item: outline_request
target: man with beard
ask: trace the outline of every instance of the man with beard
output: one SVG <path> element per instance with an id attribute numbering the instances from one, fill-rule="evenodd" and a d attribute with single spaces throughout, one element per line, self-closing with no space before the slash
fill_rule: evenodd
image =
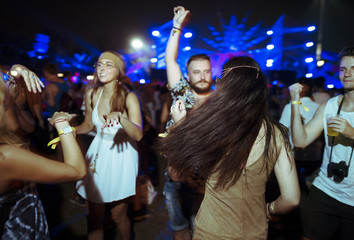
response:
<path id="1" fill-rule="evenodd" d="M 172 107 L 180 107 L 175 105 L 176 101 L 183 99 L 186 112 L 201 105 L 211 93 L 211 87 L 212 83 L 210 59 L 206 54 L 200 54 L 191 56 L 187 63 L 188 79 L 184 78 L 181 70 L 177 62 L 178 49 L 183 27 L 186 23 L 189 16 L 190 12 L 183 7 L 179 6 L 174 8 L 173 26 L 166 48 L 166 56 L 165 56 L 168 84 L 173 100 Z M 173 177 L 166 172 L 166 182 L 164 188 L 164 193 L 172 230 L 174 231 L 174 239 L 179 240 L 191 239 L 193 227 L 194 218 L 198 210 L 203 197 L 204 188 L 198 184 L 198 181 L 193 181 L 192 184 L 173 181 Z M 166 126 L 166 130 L 174 124 L 179 119 L 171 119 Z"/>

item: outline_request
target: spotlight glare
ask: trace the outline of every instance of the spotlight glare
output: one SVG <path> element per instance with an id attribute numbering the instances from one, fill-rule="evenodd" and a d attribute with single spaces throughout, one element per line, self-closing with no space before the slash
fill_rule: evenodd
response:
<path id="1" fill-rule="evenodd" d="M 155 63 L 159 60 L 158 59 L 154 57 L 155 58 L 151 58 L 150 61 L 151 63 Z"/>
<path id="2" fill-rule="evenodd" d="M 274 60 L 272 59 L 268 59 L 266 62 L 266 66 L 268 67 L 272 67 L 273 65 Z"/>
<path id="3" fill-rule="evenodd" d="M 139 82 L 141 84 L 145 84 L 146 82 L 146 80 L 144 79 L 140 79 Z"/>
<path id="4" fill-rule="evenodd" d="M 57 76 L 58 77 L 60 78 L 64 76 L 64 74 L 62 73 L 58 73 Z"/>
<path id="5" fill-rule="evenodd" d="M 273 30 L 268 30 L 266 33 L 268 36 L 273 34 Z"/>
<path id="6" fill-rule="evenodd" d="M 143 42 L 139 39 L 134 39 L 131 43 L 132 47 L 136 49 L 138 49 L 142 47 L 143 46 Z"/>
<path id="7" fill-rule="evenodd" d="M 267 47 L 267 50 L 271 50 L 274 49 L 274 45 L 272 44 L 268 44 L 270 45 L 267 45 L 266 49 Z"/>
<path id="8" fill-rule="evenodd" d="M 160 36 L 160 32 L 158 30 L 154 30 L 153 32 L 152 30 L 152 35 L 156 37 L 159 37 Z"/>
<path id="9" fill-rule="evenodd" d="M 186 32 L 184 35 L 185 38 L 190 38 L 194 35 L 190 32 Z"/>
<path id="10" fill-rule="evenodd" d="M 307 78 L 309 78 L 313 77 L 313 74 L 312 73 L 308 73 L 304 76 Z"/>
<path id="11" fill-rule="evenodd" d="M 329 89 L 333 89 L 334 87 L 334 85 L 332 84 L 328 84 L 327 87 Z"/>
<path id="12" fill-rule="evenodd" d="M 307 42 L 306 45 L 306 47 L 310 47 L 314 46 L 314 43 L 312 42 Z"/>
<path id="13" fill-rule="evenodd" d="M 189 46 L 185 46 L 187 47 L 183 48 L 183 51 L 187 51 L 191 50 L 191 47 Z"/>
<path id="14" fill-rule="evenodd" d="M 306 29 L 310 32 L 311 32 L 315 30 L 317 28 L 315 26 L 311 26 Z"/>
<path id="15" fill-rule="evenodd" d="M 324 65 L 325 61 L 323 60 L 319 60 L 318 62 L 317 60 L 317 65 L 318 67 L 322 67 Z"/>
<path id="16" fill-rule="evenodd" d="M 85 78 L 88 80 L 93 80 L 94 78 L 94 76 L 93 75 L 89 75 Z"/>
<path id="17" fill-rule="evenodd" d="M 309 57 L 305 59 L 306 64 L 307 63 L 309 63 L 313 62 L 313 58 L 311 57 Z"/>

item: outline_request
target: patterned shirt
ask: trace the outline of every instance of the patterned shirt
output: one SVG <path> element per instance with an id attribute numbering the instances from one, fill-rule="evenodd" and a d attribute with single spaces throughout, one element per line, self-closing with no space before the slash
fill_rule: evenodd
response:
<path id="1" fill-rule="evenodd" d="M 191 110 L 194 106 L 194 98 L 192 90 L 187 79 L 182 76 L 181 78 L 174 87 L 170 89 L 171 94 L 172 98 L 172 105 L 173 105 L 177 102 L 175 101 L 182 99 L 183 96 L 185 106 L 187 111 Z M 174 120 L 173 122 L 172 116 L 168 122 L 167 121 L 166 128 L 166 132 L 168 132 L 169 127 L 173 125 L 174 125 Z"/>

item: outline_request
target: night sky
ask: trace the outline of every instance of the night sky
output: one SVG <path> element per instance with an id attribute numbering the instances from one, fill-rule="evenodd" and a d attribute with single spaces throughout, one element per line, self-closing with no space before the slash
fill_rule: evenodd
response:
<path id="1" fill-rule="evenodd" d="M 17 1 L 7 0 L 1 2 L 1 28 L 0 33 L 2 39 L 6 39 L 26 41 L 33 41 L 36 33 L 50 34 L 52 40 L 54 36 L 59 36 L 64 39 L 75 39 L 94 47 L 100 51 L 107 50 L 126 51 L 129 46 L 129 41 L 134 37 L 139 37 L 148 42 L 151 38 L 150 33 L 153 28 L 162 25 L 173 18 L 173 6 L 182 5 L 191 10 L 192 18 L 188 27 L 195 29 L 198 34 L 206 33 L 208 24 L 216 27 L 220 26 L 220 17 L 227 22 L 232 14 L 240 20 L 248 14 L 246 25 L 253 26 L 261 21 L 261 27 L 271 27 L 279 17 L 283 14 L 290 18 L 301 26 L 306 26 L 319 23 L 319 0 L 277 1 L 273 0 L 251 1 L 241 1 L 237 0 L 231 1 L 220 0 L 212 1 L 167 1 L 125 1 L 121 0 L 111 1 L 104 0 L 90 1 L 74 0 L 68 1 Z M 323 50 L 337 52 L 342 48 L 349 45 L 354 45 L 353 17 L 354 11 L 354 0 L 326 0 L 325 13 L 323 28 Z"/>

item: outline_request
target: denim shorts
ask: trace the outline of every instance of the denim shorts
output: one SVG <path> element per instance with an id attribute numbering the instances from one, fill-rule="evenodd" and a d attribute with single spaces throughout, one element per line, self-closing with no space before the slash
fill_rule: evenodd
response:
<path id="1" fill-rule="evenodd" d="M 173 231 L 180 231 L 189 228 L 192 230 L 194 226 L 194 219 L 203 198 L 203 194 L 197 192 L 187 183 L 175 182 L 171 180 L 167 175 L 166 180 L 163 191 L 165 198 L 165 202 L 170 220 L 170 224 Z"/>

